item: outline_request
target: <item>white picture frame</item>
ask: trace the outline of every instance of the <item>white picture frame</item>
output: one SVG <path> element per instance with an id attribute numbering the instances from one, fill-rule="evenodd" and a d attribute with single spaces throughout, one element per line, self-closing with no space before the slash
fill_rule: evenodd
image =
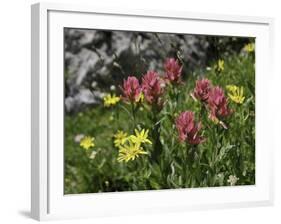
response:
<path id="1" fill-rule="evenodd" d="M 269 102 L 271 81 L 273 77 L 272 67 L 273 31 L 274 20 L 269 18 L 208 14 L 185 12 L 177 12 L 138 10 L 114 9 L 98 9 L 94 7 L 73 5 L 38 3 L 31 6 L 32 24 L 32 153 L 31 175 L 32 179 L 31 188 L 31 214 L 34 219 L 42 220 L 76 218 L 120 215 L 146 213 L 183 211 L 195 209 L 207 209 L 233 207 L 264 206 L 273 204 L 273 156 L 271 136 L 266 130 L 270 129 L 270 109 Z M 63 195 L 63 112 L 63 77 L 63 27 L 91 28 L 140 31 L 153 31 L 177 33 L 177 32 L 199 34 L 245 36 L 256 37 L 256 114 L 256 185 L 249 186 L 169 190 L 134 192 Z"/>

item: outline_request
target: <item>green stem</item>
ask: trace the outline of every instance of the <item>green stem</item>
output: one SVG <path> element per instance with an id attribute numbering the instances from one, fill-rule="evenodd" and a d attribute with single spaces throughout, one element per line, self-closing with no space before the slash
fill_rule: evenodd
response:
<path id="1" fill-rule="evenodd" d="M 212 163 L 213 176 L 211 186 L 215 186 L 216 182 L 216 177 L 218 173 L 217 164 L 218 160 L 218 156 L 220 152 L 220 150 L 222 146 L 222 138 L 220 134 L 220 133 L 222 129 L 221 127 L 217 126 L 216 129 L 216 140 L 217 138 L 215 150 L 213 154 Z M 220 143 L 220 145 L 218 148 L 218 143 Z"/>
<path id="2" fill-rule="evenodd" d="M 203 114 L 204 116 L 205 107 L 204 103 L 201 103 L 199 116 L 199 120 L 202 120 Z"/>
<path id="3" fill-rule="evenodd" d="M 190 187 L 192 187 L 192 182 L 191 182 L 194 178 L 195 180 L 194 172 L 193 165 L 195 161 L 195 154 L 197 147 L 196 145 L 191 145 L 191 146 L 191 147 L 187 147 L 187 160 L 189 173 L 190 175 L 188 176 L 189 186 Z M 190 146 L 188 143 L 187 146 Z"/>
<path id="4" fill-rule="evenodd" d="M 159 162 L 159 157 L 162 151 L 162 147 L 163 149 L 160 139 L 160 122 L 157 122 L 157 115 L 158 113 L 156 109 L 154 107 L 153 112 L 153 120 L 152 120 L 154 125 L 153 128 L 152 133 L 154 141 L 154 149 L 152 153 L 152 158 L 155 162 Z"/>
<path id="5" fill-rule="evenodd" d="M 189 147 L 187 146 L 189 146 L 186 142 L 186 150 L 183 150 L 183 156 L 182 154 L 183 162 L 183 173 L 182 175 L 183 179 L 184 187 L 189 187 L 188 181 L 190 172 L 187 171 L 190 171 L 189 157 L 188 153 L 189 151 Z"/>
<path id="6" fill-rule="evenodd" d="M 133 129 L 137 128 L 136 127 L 136 112 L 135 107 L 133 102 L 131 102 L 131 109 L 133 117 Z"/>

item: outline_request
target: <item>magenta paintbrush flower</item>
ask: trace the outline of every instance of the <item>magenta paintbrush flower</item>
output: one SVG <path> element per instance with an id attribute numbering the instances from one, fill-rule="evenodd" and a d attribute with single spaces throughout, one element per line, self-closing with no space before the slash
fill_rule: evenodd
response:
<path id="1" fill-rule="evenodd" d="M 220 120 L 221 118 L 229 116 L 232 112 L 228 107 L 228 103 L 224 93 L 223 89 L 217 86 L 211 89 L 208 100 L 208 104 L 211 112 L 210 114 L 210 118 L 213 120 L 217 121 L 218 119 Z"/>
<path id="2" fill-rule="evenodd" d="M 195 122 L 194 113 L 190 111 L 186 111 L 184 112 L 183 112 L 177 117 L 176 122 L 176 127 L 178 131 L 179 136 L 179 140 L 182 142 L 186 141 L 190 144 L 195 145 L 202 143 L 205 139 L 201 136 L 199 136 L 199 132 L 201 128 L 202 127 L 200 122 L 198 123 Z"/>
<path id="3" fill-rule="evenodd" d="M 153 104 L 161 105 L 161 101 L 160 97 L 161 97 L 164 91 L 163 82 L 158 74 L 159 73 L 157 73 L 153 71 L 149 71 L 143 76 L 142 81 L 142 89 L 145 98 L 148 103 Z"/>
<path id="4" fill-rule="evenodd" d="M 181 83 L 182 68 L 183 68 L 176 59 L 172 58 L 167 58 L 164 64 L 165 74 L 165 79 L 170 82 L 173 83 L 177 83 L 177 84 Z"/>
<path id="5" fill-rule="evenodd" d="M 196 86 L 193 93 L 196 98 L 201 101 L 206 102 L 208 100 L 211 89 L 211 84 L 210 80 L 206 79 L 196 80 Z"/>
<path id="6" fill-rule="evenodd" d="M 141 94 L 141 87 L 138 80 L 135 76 L 128 76 L 128 78 L 127 79 L 123 81 L 123 85 L 121 88 L 121 89 L 123 93 L 123 98 L 125 101 L 134 102 L 138 102 L 140 98 Z"/>

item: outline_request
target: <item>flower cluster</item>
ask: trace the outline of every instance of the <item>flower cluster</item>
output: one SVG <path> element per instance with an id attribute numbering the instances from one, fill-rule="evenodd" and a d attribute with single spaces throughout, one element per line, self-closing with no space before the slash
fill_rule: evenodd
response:
<path id="1" fill-rule="evenodd" d="M 179 61 L 173 58 L 169 58 L 165 61 L 164 66 L 165 74 L 163 79 L 156 71 L 149 71 L 141 77 L 141 82 L 134 76 L 128 76 L 128 78 L 124 80 L 121 88 L 122 92 L 122 99 L 126 102 L 130 102 L 133 106 L 132 112 L 134 113 L 134 103 L 141 103 L 144 99 L 148 104 L 161 109 L 163 105 L 163 100 L 165 84 L 165 81 L 172 84 L 180 84 L 182 81 L 182 65 L 180 65 Z M 213 122 L 221 124 L 224 128 L 228 128 L 222 120 L 230 115 L 232 111 L 229 107 L 227 98 L 222 88 L 218 86 L 213 86 L 210 80 L 205 78 L 196 81 L 195 88 L 191 94 L 193 98 L 199 101 L 208 112 L 208 116 Z M 143 150 L 142 144 L 153 144 L 148 138 L 148 130 L 143 129 L 140 131 L 135 128 L 135 134 L 131 135 L 119 130 L 114 136 L 114 145 L 119 149 L 118 162 L 124 161 L 127 162 L 136 158 L 142 154 L 147 154 L 147 152 Z M 205 141 L 205 138 L 200 134 L 202 127 L 201 121 L 197 122 L 195 120 L 195 113 L 191 111 L 184 111 L 176 118 L 175 123 L 180 141 L 193 145 L 197 145 Z M 245 98 L 243 95 L 243 87 L 238 87 L 234 85 L 227 85 L 228 97 L 236 103 L 243 103 Z M 121 99 L 113 95 L 109 95 L 104 98 L 104 106 L 110 106 L 115 104 Z M 217 64 L 217 70 L 222 71 L 224 70 L 224 60 L 219 60 Z"/>
<path id="2" fill-rule="evenodd" d="M 212 66 L 203 68 L 207 73 L 200 78 L 195 76 L 203 69 L 191 71 L 184 77 L 184 55 L 177 51 L 179 58 L 167 58 L 159 70 L 147 70 L 142 73 L 137 71 L 120 82 L 120 90 L 111 85 L 108 93 L 104 95 L 102 105 L 97 105 L 95 111 L 89 110 L 77 114 L 77 118 L 68 127 L 76 127 L 80 130 L 87 129 L 90 133 L 72 132 L 76 130 L 67 130 L 72 136 L 66 140 L 72 140 L 81 151 L 77 153 L 72 150 L 66 159 L 70 162 L 68 166 L 67 178 L 76 184 L 77 176 L 86 184 L 80 189 L 89 189 L 94 185 L 93 192 L 111 192 L 129 190 L 154 189 L 164 189 L 190 187 L 215 186 L 231 186 L 255 183 L 255 140 L 255 128 L 254 124 L 255 108 L 254 79 L 255 75 L 253 63 L 254 59 L 254 46 L 248 44 L 233 59 L 231 55 L 223 54 L 224 59 L 216 60 Z M 69 187 L 68 192 L 78 192 L 80 187 L 76 189 L 68 183 Z M 76 157 L 82 155 L 87 163 L 81 163 Z M 96 184 L 90 183 L 87 177 L 91 177 Z M 67 121 L 72 121 L 74 117 L 70 116 Z M 121 68 L 122 73 L 128 68 Z M 243 78 L 235 77 L 244 74 Z M 91 119 L 94 123 L 89 126 Z M 82 166 L 76 169 L 75 165 Z"/>
<path id="3" fill-rule="evenodd" d="M 167 58 L 164 64 L 165 74 L 165 78 L 168 82 L 177 84 L 181 83 L 181 79 L 183 66 L 181 66 L 177 60 L 173 58 Z"/>
<path id="4" fill-rule="evenodd" d="M 225 96 L 223 89 L 218 86 L 215 86 L 210 92 L 210 94 L 208 100 L 208 104 L 210 111 L 210 118 L 214 121 L 219 121 L 223 118 L 229 116 L 231 113 L 231 111 L 228 106 L 228 102 L 226 97 Z"/>
<path id="5" fill-rule="evenodd" d="M 164 66 L 165 74 L 163 79 L 156 71 L 149 71 L 141 77 L 141 85 L 138 79 L 134 76 L 130 76 L 125 80 L 124 80 L 121 88 L 123 95 L 123 99 L 128 102 L 134 103 L 139 102 L 145 98 L 146 102 L 152 105 L 156 105 L 161 108 L 163 102 L 162 97 L 164 93 L 165 81 L 174 84 L 178 84 L 182 82 L 182 72 L 183 66 L 181 66 L 177 60 L 173 58 L 169 58 L 165 61 Z"/>
<path id="6" fill-rule="evenodd" d="M 159 74 L 153 71 L 148 71 L 142 78 L 142 89 L 145 98 L 148 103 L 154 105 L 161 105 L 161 96 L 162 96 L 164 91 L 163 86 L 163 82 L 160 77 Z"/>
<path id="7" fill-rule="evenodd" d="M 213 87 L 209 79 L 203 79 L 201 80 L 197 80 L 195 88 L 193 92 L 193 95 L 199 100 L 206 105 L 209 110 L 209 116 L 213 121 L 218 122 L 223 118 L 229 116 L 232 112 L 229 108 L 227 99 L 222 88 L 218 86 Z"/>
<path id="8" fill-rule="evenodd" d="M 116 146 L 119 150 L 119 154 L 117 160 L 120 162 L 124 161 L 127 162 L 131 160 L 133 160 L 143 154 L 148 154 L 147 152 L 143 150 L 142 144 L 152 144 L 152 143 L 148 138 L 148 130 L 143 129 L 139 132 L 136 128 L 135 131 L 135 135 L 132 135 L 128 136 L 128 134 L 122 131 L 118 131 L 114 136 L 115 140 L 114 139 L 115 148 Z"/>
<path id="9" fill-rule="evenodd" d="M 176 127 L 178 131 L 179 135 L 179 140 L 182 142 L 187 141 L 189 144 L 196 145 L 204 141 L 204 138 L 198 134 L 201 128 L 201 124 L 200 122 L 198 123 L 195 122 L 194 113 L 190 111 L 186 111 L 184 112 L 183 112 L 177 117 L 176 122 Z"/>
<path id="10" fill-rule="evenodd" d="M 205 102 L 209 99 L 209 95 L 211 90 L 211 82 L 207 79 L 203 79 L 201 80 L 197 80 L 196 82 L 196 86 L 194 90 L 194 96 L 199 100 Z"/>
<path id="11" fill-rule="evenodd" d="M 128 78 L 127 79 L 123 81 L 123 85 L 121 88 L 121 89 L 123 93 L 123 98 L 125 101 L 132 102 L 137 102 L 140 100 L 141 96 L 141 91 L 142 93 L 141 86 L 138 80 L 135 76 L 128 76 Z"/>
<path id="12" fill-rule="evenodd" d="M 222 119 L 229 116 L 232 112 L 228 105 L 228 101 L 226 97 L 222 88 L 218 86 L 213 86 L 210 80 L 206 79 L 202 79 L 196 81 L 195 87 L 191 95 L 195 100 L 199 100 L 202 104 L 208 111 L 209 117 L 213 122 L 221 124 L 224 128 L 228 128 L 222 120 Z M 182 142 L 187 142 L 192 145 L 196 145 L 205 141 L 204 137 L 200 136 L 199 133 L 202 127 L 201 122 L 195 123 L 195 117 L 194 112 L 190 111 L 185 111 L 180 114 L 176 119 L 175 123 L 179 136 L 179 140 Z M 232 92 L 232 96 L 230 93 L 229 97 L 236 102 L 239 103 L 243 102 L 244 99 L 243 94 L 243 89 L 233 85 L 226 87 Z"/>

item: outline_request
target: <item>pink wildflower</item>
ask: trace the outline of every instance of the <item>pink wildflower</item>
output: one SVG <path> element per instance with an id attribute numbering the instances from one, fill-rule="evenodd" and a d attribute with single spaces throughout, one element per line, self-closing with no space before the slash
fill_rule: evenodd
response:
<path id="1" fill-rule="evenodd" d="M 163 83 L 158 74 L 159 73 L 157 73 L 153 71 L 149 71 L 143 76 L 142 81 L 142 88 L 146 101 L 151 104 L 161 104 L 160 99 L 164 91 L 163 84 Z"/>
<path id="2" fill-rule="evenodd" d="M 217 120 L 221 118 L 229 116 L 232 112 L 228 107 L 228 103 L 224 93 L 223 89 L 217 86 L 210 91 L 210 92 L 208 100 L 208 104 L 211 112 L 210 114 L 210 118 L 213 120 Z"/>
<path id="3" fill-rule="evenodd" d="M 186 141 L 190 144 L 195 145 L 202 143 L 205 139 L 201 136 L 199 136 L 199 132 L 201 128 L 202 127 L 200 122 L 198 123 L 196 123 L 194 117 L 194 113 L 190 111 L 186 111 L 184 112 L 183 112 L 177 117 L 176 122 L 176 127 L 178 131 L 179 137 L 179 139 L 181 142 Z"/>
<path id="4" fill-rule="evenodd" d="M 121 88 L 121 89 L 123 93 L 123 98 L 125 101 L 136 102 L 137 102 L 140 96 L 141 92 L 141 87 L 138 80 L 135 76 L 128 76 L 127 80 L 125 80 L 123 81 L 123 85 Z"/>
<path id="5" fill-rule="evenodd" d="M 164 68 L 166 73 L 165 74 L 165 79 L 170 82 L 172 83 L 176 83 L 177 84 L 181 83 L 181 78 L 183 65 L 182 67 L 177 60 L 173 58 L 167 58 L 164 64 Z"/>
<path id="6" fill-rule="evenodd" d="M 211 84 L 210 80 L 206 79 L 200 79 L 202 80 L 197 80 L 196 82 L 196 86 L 193 93 L 196 98 L 201 101 L 206 102 L 208 100 L 211 89 Z"/>

